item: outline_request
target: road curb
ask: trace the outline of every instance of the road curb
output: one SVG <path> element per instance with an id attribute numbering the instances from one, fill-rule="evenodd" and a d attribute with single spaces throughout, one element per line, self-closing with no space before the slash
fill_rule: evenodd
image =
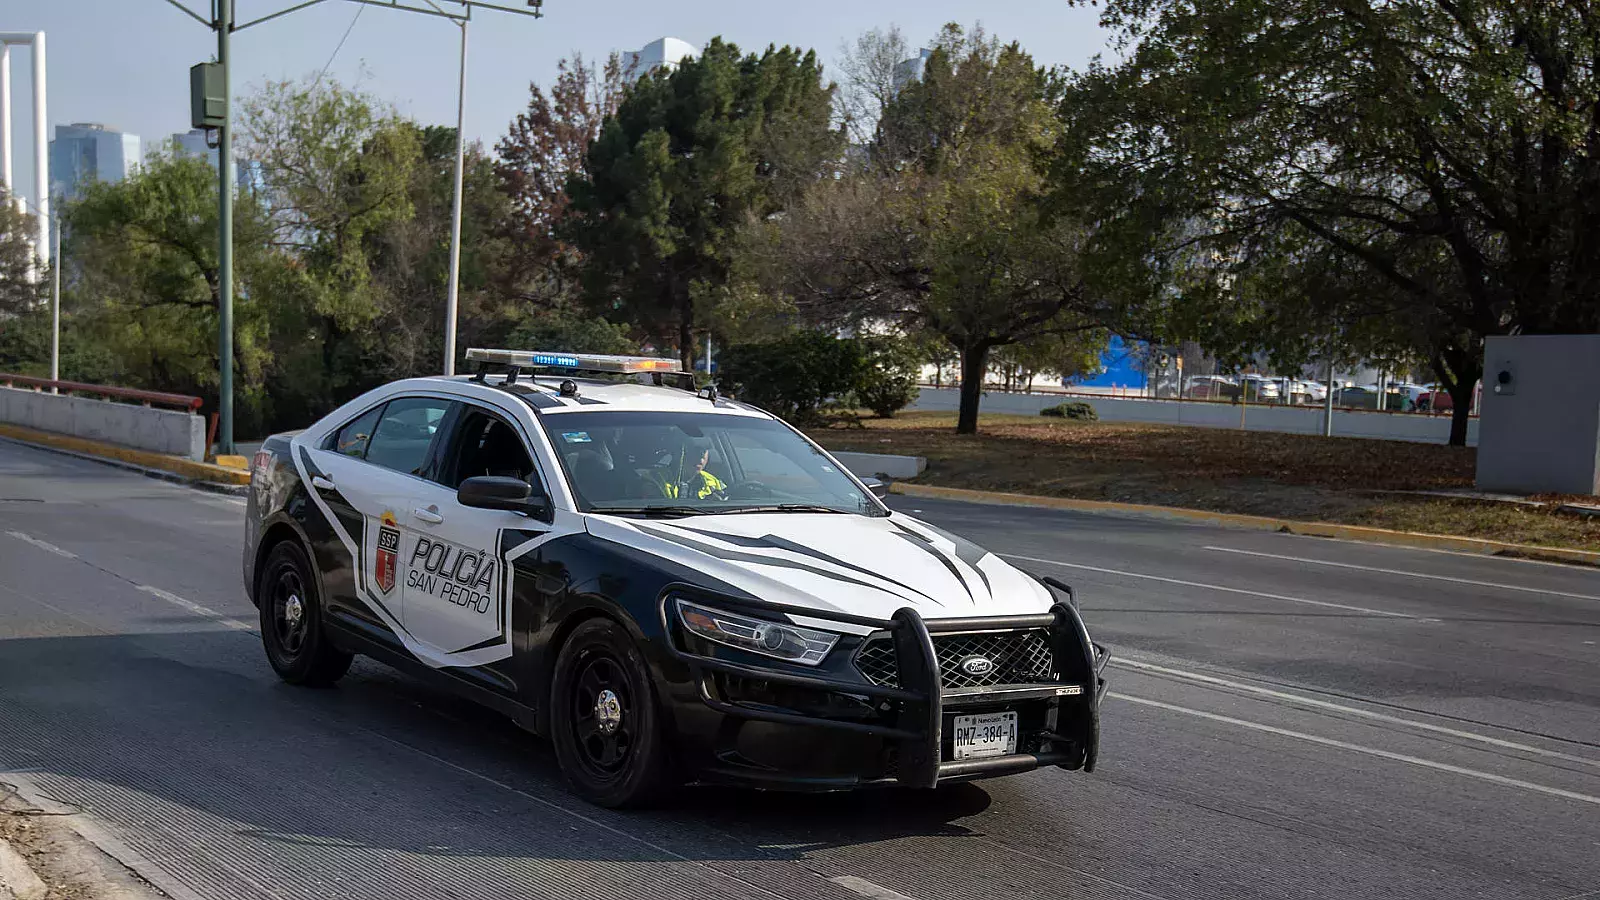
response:
<path id="1" fill-rule="evenodd" d="M 1578 564 L 1600 567 L 1600 552 L 1520 544 L 1483 539 L 1390 530 L 1378 528 L 1206 511 L 1186 508 L 971 490 L 901 482 L 890 485 L 891 492 L 908 496 L 981 503 L 1128 515 L 1244 529 L 1271 531 L 1425 549 L 1475 553 Z"/>
<path id="2" fill-rule="evenodd" d="M 47 887 L 34 871 L 23 856 L 6 840 L 0 838 L 0 897 L 16 900 L 44 900 L 48 892 Z"/>
<path id="3" fill-rule="evenodd" d="M 0 438 L 43 450 L 110 465 L 156 478 L 224 494 L 243 495 L 250 481 L 250 472 L 73 437 L 48 433 L 9 424 L 0 424 Z"/>

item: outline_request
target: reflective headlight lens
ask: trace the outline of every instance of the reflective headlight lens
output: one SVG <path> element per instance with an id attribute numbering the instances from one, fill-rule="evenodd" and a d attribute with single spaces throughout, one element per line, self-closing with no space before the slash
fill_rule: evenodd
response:
<path id="1" fill-rule="evenodd" d="M 808 666 L 816 666 L 824 660 L 840 637 L 836 634 L 736 614 L 679 599 L 676 604 L 681 621 L 689 632 L 716 643 Z"/>

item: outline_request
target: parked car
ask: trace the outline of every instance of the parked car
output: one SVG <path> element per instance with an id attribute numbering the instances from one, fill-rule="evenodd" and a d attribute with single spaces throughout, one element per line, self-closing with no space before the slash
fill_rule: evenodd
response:
<path id="1" fill-rule="evenodd" d="M 1191 399 L 1236 400 L 1240 392 L 1240 387 L 1233 379 L 1223 376 L 1192 376 L 1187 381 L 1183 396 Z"/>
<path id="2" fill-rule="evenodd" d="M 1296 379 L 1289 382 L 1289 401 L 1294 404 L 1323 403 L 1327 397 L 1327 388 L 1325 384 L 1313 381 Z"/>
<path id="3" fill-rule="evenodd" d="M 1388 395 L 1386 399 L 1386 408 L 1393 410 L 1413 411 L 1417 409 L 1419 399 L 1430 390 L 1426 386 L 1402 382 L 1395 382 L 1388 385 Z"/>
<path id="4" fill-rule="evenodd" d="M 1416 410 L 1422 412 L 1448 412 L 1453 411 L 1453 399 L 1448 392 L 1435 387 L 1420 394 L 1416 401 Z"/>
<path id="5" fill-rule="evenodd" d="M 1379 393 L 1375 385 L 1367 386 L 1352 385 L 1339 388 L 1335 391 L 1334 405 L 1341 408 L 1364 409 L 1377 409 Z"/>
<path id="6" fill-rule="evenodd" d="M 1257 374 L 1246 374 L 1238 377 L 1246 402 L 1277 403 L 1282 397 L 1282 379 Z"/>

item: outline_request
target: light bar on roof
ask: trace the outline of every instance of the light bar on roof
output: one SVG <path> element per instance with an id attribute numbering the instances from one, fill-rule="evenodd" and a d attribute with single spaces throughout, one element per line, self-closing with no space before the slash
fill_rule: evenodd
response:
<path id="1" fill-rule="evenodd" d="M 494 364 L 524 368 L 544 368 L 625 374 L 658 372 L 665 374 L 684 374 L 681 364 L 678 360 L 667 358 L 598 354 L 574 354 L 554 352 L 472 348 L 467 351 L 466 359 L 471 362 Z"/>

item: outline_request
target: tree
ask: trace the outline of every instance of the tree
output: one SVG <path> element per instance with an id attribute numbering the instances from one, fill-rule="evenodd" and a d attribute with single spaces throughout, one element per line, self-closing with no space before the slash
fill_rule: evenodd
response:
<path id="1" fill-rule="evenodd" d="M 37 233 L 35 216 L 23 211 L 4 185 L 0 185 L 0 317 L 13 316 L 32 309 L 42 297 L 40 285 L 48 283 L 46 279 L 35 277 L 37 260 L 33 244 Z"/>
<path id="2" fill-rule="evenodd" d="M 958 433 L 975 433 L 985 374 L 993 349 L 1026 340 L 1101 327 L 1114 312 L 1078 261 L 1087 230 L 1069 217 L 1049 217 L 1042 201 L 1045 184 L 1039 160 L 1054 140 L 1053 81 L 1017 44 L 1003 45 L 979 32 L 969 34 L 947 25 L 925 66 L 922 80 L 908 85 L 892 99 L 879 122 L 868 163 L 813 187 L 806 199 L 779 223 L 762 227 L 769 233 L 768 255 L 759 268 L 769 280 L 794 296 L 801 312 L 822 321 L 881 321 L 906 332 L 928 331 L 940 335 L 961 357 L 961 395 Z"/>
<path id="3" fill-rule="evenodd" d="M 1600 21 L 1586 3 L 1525 3 L 1518 0 L 1111 0 L 1103 22 L 1123 35 L 1125 63 L 1091 70 L 1063 104 L 1063 190 L 1076 202 L 1091 198 L 1106 222 L 1107 259 L 1120 258 L 1130 267 L 1161 267 L 1183 257 L 1221 260 L 1222 288 L 1249 279 L 1262 267 L 1269 281 L 1302 266 L 1302 283 L 1319 271 L 1339 271 L 1345 285 L 1384 286 L 1368 297 L 1325 291 L 1315 309 L 1320 319 L 1392 321 L 1373 330 L 1403 337 L 1451 389 L 1455 410 L 1451 443 L 1464 444 L 1472 389 L 1481 373 L 1483 340 L 1488 334 L 1600 331 Z"/>
<path id="4" fill-rule="evenodd" d="M 36 233 L 35 218 L 20 209 L 11 195 L 0 184 L 0 371 L 17 371 L 39 367 L 48 356 L 48 333 L 41 302 L 44 298 L 43 287 L 49 280 L 35 277 L 36 258 L 33 243 Z"/>
<path id="5" fill-rule="evenodd" d="M 218 384 L 218 330 L 220 299 L 216 171 L 206 160 L 179 155 L 168 148 L 148 156 L 138 170 L 120 183 L 95 182 L 65 208 L 65 255 L 73 261 L 73 275 L 62 315 L 73 318 L 73 332 L 105 351 L 107 370 L 99 373 L 110 380 L 144 388 L 202 395 L 215 404 Z M 282 275 L 281 261 L 267 249 L 269 232 L 263 211 L 247 193 L 235 204 L 235 347 L 236 383 L 246 418 L 259 406 L 267 357 L 267 311 L 256 300 L 264 286 Z"/>
<path id="6" fill-rule="evenodd" d="M 387 295 L 383 279 L 374 277 L 373 262 L 383 243 L 375 238 L 387 228 L 412 219 L 424 133 L 373 98 L 326 80 L 270 83 L 243 104 L 244 153 L 258 166 L 259 191 L 272 229 L 268 243 L 297 263 L 273 284 L 273 416 L 293 422 L 308 422 L 353 394 L 380 381 L 391 371 L 382 344 Z"/>
<path id="7" fill-rule="evenodd" d="M 625 319 L 644 333 L 676 343 L 685 365 L 692 365 L 695 349 L 692 336 L 696 297 L 713 297 L 729 285 L 738 229 L 752 220 L 763 220 L 786 208 L 806 187 L 829 173 L 839 153 L 840 133 L 830 127 L 831 85 L 825 85 L 815 54 L 786 47 L 743 57 L 735 46 L 714 38 L 700 57 L 683 60 L 674 70 L 650 73 L 631 89 L 588 152 L 583 173 L 567 183 L 571 204 L 566 224 L 558 230 L 583 256 L 585 289 L 593 309 Z"/>
<path id="8" fill-rule="evenodd" d="M 842 44 L 836 68 L 841 72 L 841 82 L 836 97 L 836 116 L 844 126 L 852 144 L 861 147 L 871 145 L 883 114 L 898 93 L 901 78 L 896 71 L 912 52 L 899 28 L 892 25 L 887 30 L 875 28 L 863 33 L 852 43 Z"/>
<path id="9" fill-rule="evenodd" d="M 997 348 L 993 355 L 995 367 L 999 370 L 1009 390 L 1021 385 L 1030 391 L 1033 378 L 1042 375 L 1050 375 L 1064 380 L 1096 368 L 1110 336 L 1102 330 L 1047 334 L 1039 337 Z"/>
<path id="10" fill-rule="evenodd" d="M 616 114 L 628 84 L 620 54 L 613 52 L 602 67 L 586 64 L 580 53 L 558 62 L 558 75 L 548 94 L 536 83 L 529 83 L 529 106 L 512 120 L 507 134 L 495 146 L 499 158 L 494 167 L 511 208 L 503 224 L 506 235 L 515 245 L 510 291 L 520 297 L 548 305 L 565 301 L 567 271 L 574 261 L 572 247 L 558 235 L 568 209 L 567 182 L 582 173 L 587 153 L 606 120 Z"/>

